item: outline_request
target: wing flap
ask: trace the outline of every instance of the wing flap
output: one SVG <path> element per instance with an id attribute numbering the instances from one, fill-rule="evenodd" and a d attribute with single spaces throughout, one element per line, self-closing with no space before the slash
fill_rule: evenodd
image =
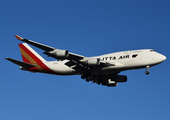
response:
<path id="1" fill-rule="evenodd" d="M 31 64 L 23 62 L 10 58 L 4 58 L 7 60 L 13 63 L 23 67 L 28 68 L 36 67 L 36 65 Z"/>

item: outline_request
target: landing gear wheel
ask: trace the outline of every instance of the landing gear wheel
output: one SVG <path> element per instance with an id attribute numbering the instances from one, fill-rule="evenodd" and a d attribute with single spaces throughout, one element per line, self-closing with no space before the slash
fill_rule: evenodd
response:
<path id="1" fill-rule="evenodd" d="M 88 78 L 84 79 L 88 82 L 91 80 Z"/>
<path id="2" fill-rule="evenodd" d="M 146 69 L 145 74 L 148 75 L 149 75 L 149 70 L 150 66 L 146 66 L 147 71 Z"/>
<path id="3" fill-rule="evenodd" d="M 97 82 L 98 85 L 100 85 L 100 82 Z"/>
<path id="4" fill-rule="evenodd" d="M 146 73 L 144 74 L 149 75 L 149 72 L 147 71 L 144 72 Z"/>
<path id="5" fill-rule="evenodd" d="M 83 75 L 80 77 L 83 79 L 87 78 Z"/>

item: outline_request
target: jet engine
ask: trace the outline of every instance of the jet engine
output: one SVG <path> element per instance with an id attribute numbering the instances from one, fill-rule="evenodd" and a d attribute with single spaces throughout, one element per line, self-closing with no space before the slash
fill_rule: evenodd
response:
<path id="1" fill-rule="evenodd" d="M 112 80 L 113 79 L 108 79 L 106 85 L 109 87 L 113 87 L 117 86 L 117 82 Z"/>
<path id="2" fill-rule="evenodd" d="M 127 76 L 123 75 L 117 75 L 115 79 L 116 82 L 126 82 L 127 80 Z M 113 80 L 114 80 L 114 79 L 113 78 Z"/>
<path id="3" fill-rule="evenodd" d="M 63 50 L 55 49 L 55 50 L 47 52 L 44 52 L 44 54 L 51 56 L 57 59 L 61 59 L 61 60 L 65 59 L 69 56 L 69 52 L 67 50 Z"/>
<path id="4" fill-rule="evenodd" d="M 94 59 L 90 59 L 84 62 L 86 63 L 86 64 L 90 66 L 99 65 L 100 63 L 100 59 L 98 58 L 92 58 Z"/>
<path id="5" fill-rule="evenodd" d="M 127 76 L 123 75 L 117 75 L 115 78 L 107 79 L 104 81 L 103 81 L 102 85 L 107 85 L 105 86 L 112 87 L 117 86 L 117 83 L 120 82 L 126 82 L 127 80 Z"/>

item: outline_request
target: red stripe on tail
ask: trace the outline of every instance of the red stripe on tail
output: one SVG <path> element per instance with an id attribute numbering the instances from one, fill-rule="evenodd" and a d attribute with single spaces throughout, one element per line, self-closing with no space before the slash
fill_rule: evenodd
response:
<path id="1" fill-rule="evenodd" d="M 30 51 L 27 47 L 22 44 L 19 44 L 19 47 L 23 50 L 25 51 L 26 55 L 22 55 L 23 61 L 28 63 L 35 64 L 37 63 L 39 67 L 40 66 L 42 69 L 41 70 L 39 69 L 38 68 L 39 72 L 45 72 L 49 73 L 56 74 L 56 73 L 46 66 L 37 56 Z M 32 62 L 23 56 L 27 56 L 32 58 L 36 63 L 30 63 Z M 30 70 L 37 71 L 38 73 L 37 69 L 35 66 L 36 69 L 30 68 L 28 69 Z"/>

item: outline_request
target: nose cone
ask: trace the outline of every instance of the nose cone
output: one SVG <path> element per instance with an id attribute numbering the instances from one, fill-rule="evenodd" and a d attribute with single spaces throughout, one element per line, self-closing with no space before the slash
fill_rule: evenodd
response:
<path id="1" fill-rule="evenodd" d="M 162 55 L 161 60 L 162 58 L 162 62 L 166 60 L 166 56 Z"/>
<path id="2" fill-rule="evenodd" d="M 165 56 L 161 54 L 157 53 L 158 54 L 153 57 L 153 58 L 155 62 L 160 63 L 166 60 L 166 56 Z"/>

